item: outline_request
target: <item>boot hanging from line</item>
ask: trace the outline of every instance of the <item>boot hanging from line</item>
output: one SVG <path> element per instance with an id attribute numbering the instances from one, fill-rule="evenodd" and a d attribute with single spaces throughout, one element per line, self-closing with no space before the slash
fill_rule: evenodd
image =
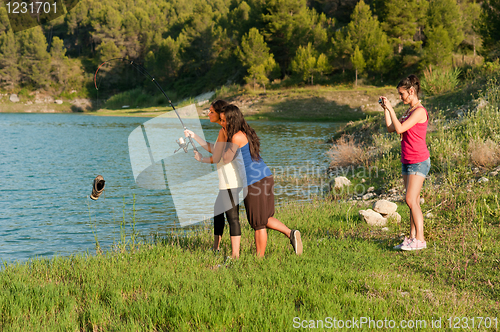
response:
<path id="1" fill-rule="evenodd" d="M 102 193 L 103 193 L 105 185 L 105 181 L 103 177 L 100 175 L 99 175 L 94 179 L 93 184 L 92 193 L 89 197 L 93 200 L 97 200 Z"/>

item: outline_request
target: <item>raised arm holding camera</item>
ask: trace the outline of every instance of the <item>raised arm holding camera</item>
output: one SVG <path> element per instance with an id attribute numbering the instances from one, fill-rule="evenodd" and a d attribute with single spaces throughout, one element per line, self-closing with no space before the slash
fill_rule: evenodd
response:
<path id="1" fill-rule="evenodd" d="M 404 241 L 393 249 L 408 250 L 406 251 L 423 249 L 427 248 L 424 236 L 423 223 L 423 215 L 420 206 L 420 193 L 425 179 L 430 169 L 430 155 L 426 143 L 426 135 L 428 120 L 428 114 L 426 109 L 422 105 L 418 97 L 420 89 L 420 82 L 416 75 L 411 75 L 400 81 L 397 87 L 400 99 L 406 104 L 410 106 L 401 118 L 398 119 L 392 106 L 386 97 L 380 96 L 379 103 L 384 109 L 386 126 L 389 132 L 397 132 L 401 137 L 401 152 L 402 172 L 406 193 L 405 201 L 410 210 L 410 232 L 409 237 L 405 237 Z"/>

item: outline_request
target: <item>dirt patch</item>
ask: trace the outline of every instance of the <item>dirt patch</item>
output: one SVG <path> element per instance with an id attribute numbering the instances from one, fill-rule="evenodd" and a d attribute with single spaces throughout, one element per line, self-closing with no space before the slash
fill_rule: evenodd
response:
<path id="1" fill-rule="evenodd" d="M 307 88 L 273 91 L 269 91 L 265 93 L 254 93 L 250 92 L 232 97 L 228 95 L 227 100 L 237 105 L 248 118 L 263 118 L 279 120 L 326 121 L 349 121 L 363 118 L 370 113 L 383 111 L 377 102 L 380 95 L 388 97 L 392 104 L 396 105 L 399 100 L 396 90 L 392 87 L 345 90 L 337 90 L 325 88 L 314 88 Z"/>
<path id="2" fill-rule="evenodd" d="M 75 99 L 70 102 L 72 106 L 73 111 L 90 111 L 92 108 L 92 104 L 90 100 L 91 99 L 78 98 L 76 99 Z"/>

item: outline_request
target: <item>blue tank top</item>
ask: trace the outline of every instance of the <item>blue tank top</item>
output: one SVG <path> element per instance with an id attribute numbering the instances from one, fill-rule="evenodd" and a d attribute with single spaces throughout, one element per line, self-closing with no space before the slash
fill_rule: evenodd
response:
<path id="1" fill-rule="evenodd" d="M 272 175 L 272 173 L 268 167 L 262 159 L 258 161 L 254 161 L 251 157 L 249 145 L 248 143 L 242 147 L 241 150 L 245 166 L 247 186 L 251 185 L 254 183 L 259 181 L 264 178 Z"/>

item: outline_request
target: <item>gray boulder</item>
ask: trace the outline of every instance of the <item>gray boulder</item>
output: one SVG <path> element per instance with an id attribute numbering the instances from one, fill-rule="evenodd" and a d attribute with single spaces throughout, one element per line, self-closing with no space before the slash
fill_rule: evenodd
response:
<path id="1" fill-rule="evenodd" d="M 359 214 L 362 220 L 363 220 L 370 225 L 375 226 L 385 226 L 387 223 L 387 219 L 382 216 L 382 215 L 370 209 L 367 210 L 361 210 L 360 209 Z"/>
<path id="2" fill-rule="evenodd" d="M 386 215 L 383 216 L 389 220 L 393 220 L 396 223 L 400 223 L 402 218 L 401 219 L 401 215 L 397 212 L 393 212 L 393 213 Z"/>
<path id="3" fill-rule="evenodd" d="M 373 208 L 374 211 L 384 215 L 388 215 L 393 213 L 396 212 L 397 208 L 397 204 L 394 203 L 387 200 L 378 200 L 378 201 L 374 203 Z"/>
<path id="4" fill-rule="evenodd" d="M 11 94 L 9 99 L 10 101 L 15 103 L 20 101 L 20 100 L 17 94 Z"/>
<path id="5" fill-rule="evenodd" d="M 335 182 L 334 189 L 341 189 L 345 186 L 347 186 L 351 185 L 351 181 L 345 177 L 344 176 L 340 176 L 335 178 Z"/>
<path id="6" fill-rule="evenodd" d="M 376 196 L 374 193 L 369 192 L 369 193 L 366 194 L 362 196 L 363 201 L 364 200 L 368 200 Z"/>

